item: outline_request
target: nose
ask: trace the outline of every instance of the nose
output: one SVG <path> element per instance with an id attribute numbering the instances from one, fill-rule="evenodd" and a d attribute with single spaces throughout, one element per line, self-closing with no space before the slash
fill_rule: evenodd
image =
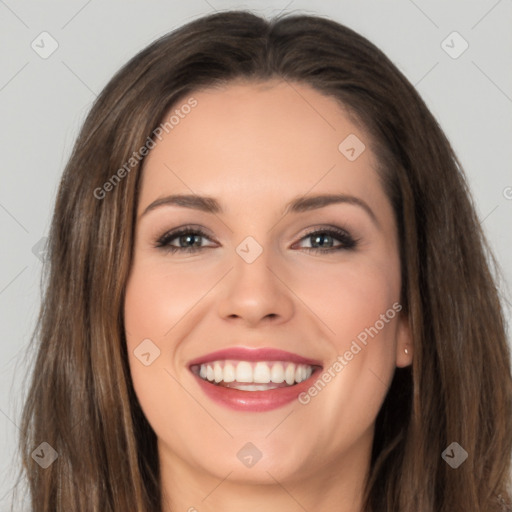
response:
<path id="1" fill-rule="evenodd" d="M 276 265 L 275 258 L 271 258 L 267 251 L 263 251 L 255 261 L 248 263 L 236 253 L 233 260 L 234 269 L 226 276 L 217 301 L 217 309 L 220 317 L 231 322 L 238 322 L 249 327 L 256 327 L 264 323 L 280 324 L 289 320 L 294 315 L 294 294 L 283 273 L 282 266 Z"/>

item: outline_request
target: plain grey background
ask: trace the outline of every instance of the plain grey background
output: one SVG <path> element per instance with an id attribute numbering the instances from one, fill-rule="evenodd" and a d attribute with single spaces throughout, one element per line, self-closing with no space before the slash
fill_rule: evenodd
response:
<path id="1" fill-rule="evenodd" d="M 399 0 L 395 1 L 369 0 L 360 1 L 328 0 L 314 2 L 302 0 L 263 1 L 199 0 L 184 2 L 155 0 L 151 2 L 111 0 L 26 1 L 0 0 L 0 73 L 1 151 L 0 224 L 2 239 L 0 274 L 0 511 L 8 510 L 9 494 L 18 465 L 14 457 L 28 361 L 26 350 L 39 308 L 42 241 L 47 234 L 58 183 L 78 131 L 94 99 L 119 67 L 154 39 L 195 18 L 216 11 L 239 8 L 270 17 L 284 11 L 325 15 L 358 31 L 382 49 L 417 88 L 450 140 L 466 171 L 482 223 L 508 283 L 512 282 L 512 103 L 512 0 L 448 1 Z M 509 323 L 511 316 L 510 306 L 506 302 L 505 310 Z M 51 55 L 52 45 L 59 45 Z"/>

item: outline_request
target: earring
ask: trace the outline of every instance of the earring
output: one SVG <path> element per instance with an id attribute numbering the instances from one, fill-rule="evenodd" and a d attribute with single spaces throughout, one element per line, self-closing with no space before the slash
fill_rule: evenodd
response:
<path id="1" fill-rule="evenodd" d="M 407 356 L 408 354 L 409 353 L 407 348 L 405 348 L 404 351 Z"/>

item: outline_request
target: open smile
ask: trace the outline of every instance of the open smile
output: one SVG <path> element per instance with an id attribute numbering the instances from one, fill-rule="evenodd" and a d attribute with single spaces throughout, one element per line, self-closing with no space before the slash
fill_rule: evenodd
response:
<path id="1" fill-rule="evenodd" d="M 201 388 L 209 398 L 223 405 L 237 410 L 254 411 L 266 411 L 286 405 L 296 399 L 300 393 L 309 387 L 314 376 L 322 367 L 320 362 L 304 358 L 296 354 L 268 348 L 262 349 L 250 349 L 238 347 L 209 354 L 189 363 L 189 368 L 196 378 Z"/>

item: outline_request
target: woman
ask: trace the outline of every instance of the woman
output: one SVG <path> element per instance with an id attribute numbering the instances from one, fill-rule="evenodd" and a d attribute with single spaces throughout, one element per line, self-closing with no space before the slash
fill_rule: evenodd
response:
<path id="1" fill-rule="evenodd" d="M 50 234 L 48 283 L 40 317 L 38 358 L 23 418 L 21 446 L 34 511 L 264 510 L 474 512 L 511 510 L 512 376 L 499 296 L 487 261 L 489 254 L 459 163 L 442 131 L 410 83 L 374 45 L 346 27 L 316 16 L 286 16 L 269 22 L 246 12 L 225 12 L 198 19 L 153 43 L 122 68 L 99 96 L 82 129 L 62 179 Z"/>

